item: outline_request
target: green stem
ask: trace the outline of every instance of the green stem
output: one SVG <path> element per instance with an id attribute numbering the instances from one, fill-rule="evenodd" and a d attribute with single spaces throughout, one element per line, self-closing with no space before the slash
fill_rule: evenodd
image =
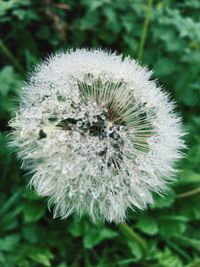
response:
<path id="1" fill-rule="evenodd" d="M 125 223 L 122 223 L 118 225 L 118 227 L 121 233 L 122 233 L 126 236 L 128 237 L 139 245 L 143 254 L 144 257 L 147 253 L 147 245 L 145 240 L 140 236 L 129 226 Z"/>
<path id="2" fill-rule="evenodd" d="M 5 55 L 6 55 L 16 68 L 17 69 L 23 74 L 24 74 L 24 70 L 22 66 L 18 61 L 13 54 L 4 43 L 0 38 L 0 48 Z"/>
<path id="3" fill-rule="evenodd" d="M 146 11 L 146 16 L 144 22 L 141 38 L 139 46 L 138 55 L 138 60 L 141 61 L 142 59 L 144 47 L 146 39 L 148 27 L 150 19 L 151 13 L 153 2 L 153 0 L 148 0 L 148 3 Z"/>
<path id="4" fill-rule="evenodd" d="M 198 187 L 194 189 L 193 190 L 182 193 L 177 195 L 176 197 L 180 199 L 180 198 L 184 198 L 192 196 L 200 193 L 200 187 Z"/>

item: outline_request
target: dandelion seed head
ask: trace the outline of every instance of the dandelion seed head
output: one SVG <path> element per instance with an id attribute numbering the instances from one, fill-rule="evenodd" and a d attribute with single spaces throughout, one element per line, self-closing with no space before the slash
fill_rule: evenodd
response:
<path id="1" fill-rule="evenodd" d="M 169 97 L 150 78 L 152 73 L 144 67 L 139 66 L 137 62 L 129 58 L 123 58 L 117 54 L 96 50 L 77 49 L 64 53 L 59 53 L 50 57 L 40 64 L 31 75 L 29 81 L 22 90 L 20 97 L 20 107 L 16 116 L 10 123 L 13 129 L 11 145 L 18 148 L 18 155 L 22 160 L 22 167 L 32 172 L 32 178 L 30 182 L 40 196 L 48 196 L 49 204 L 54 206 L 54 216 L 68 217 L 71 213 L 75 212 L 81 215 L 86 211 L 93 221 L 100 219 L 118 223 L 125 219 L 127 209 L 143 209 L 153 203 L 152 192 L 163 193 L 166 189 L 169 181 L 173 179 L 175 172 L 175 163 L 182 156 L 181 149 L 185 146 L 182 140 L 183 132 L 180 118 L 173 112 L 174 104 L 169 101 Z"/>

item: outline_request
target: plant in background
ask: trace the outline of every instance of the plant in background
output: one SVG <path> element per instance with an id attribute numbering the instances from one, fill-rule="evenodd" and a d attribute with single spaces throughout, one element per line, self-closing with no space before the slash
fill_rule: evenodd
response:
<path id="1" fill-rule="evenodd" d="M 170 102 L 168 97 L 155 82 L 150 80 L 151 72 L 137 64 L 134 60 L 100 50 L 92 50 L 79 49 L 65 53 L 59 53 L 40 64 L 32 74 L 29 81 L 23 89 L 20 98 L 20 108 L 15 117 L 10 123 L 13 129 L 11 145 L 18 148 L 18 156 L 23 160 L 22 167 L 27 169 L 33 174 L 30 184 L 34 186 L 39 195 L 49 197 L 49 205 L 54 204 L 54 215 L 65 218 L 74 212 L 81 214 L 87 212 L 93 221 L 101 219 L 118 223 L 124 221 L 127 209 L 143 209 L 153 202 L 152 192 L 162 193 L 166 190 L 168 182 L 173 179 L 175 171 L 175 163 L 181 156 L 181 150 L 184 146 L 182 139 L 183 134 L 180 117 L 173 113 L 174 103 Z"/>

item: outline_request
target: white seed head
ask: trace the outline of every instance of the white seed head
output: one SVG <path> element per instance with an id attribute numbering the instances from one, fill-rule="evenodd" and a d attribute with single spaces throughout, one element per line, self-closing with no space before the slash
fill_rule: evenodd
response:
<path id="1" fill-rule="evenodd" d="M 18 155 L 22 160 L 22 167 L 31 171 L 33 175 L 30 183 L 40 195 L 49 197 L 49 203 L 54 205 L 54 215 L 64 218 L 75 212 L 81 214 L 87 212 L 93 221 L 101 219 L 118 223 L 125 219 L 127 209 L 143 209 L 153 202 L 152 192 L 162 193 L 166 190 L 168 182 L 173 179 L 175 171 L 175 163 L 182 155 L 181 150 L 184 146 L 182 139 L 183 134 L 180 118 L 173 112 L 174 104 L 170 102 L 167 94 L 161 91 L 154 81 L 150 80 L 151 72 L 137 64 L 134 60 L 100 50 L 77 49 L 77 50 L 57 54 L 48 58 L 36 68 L 20 95 L 20 107 L 16 116 L 10 123 L 13 129 L 11 145 L 18 148 Z"/>

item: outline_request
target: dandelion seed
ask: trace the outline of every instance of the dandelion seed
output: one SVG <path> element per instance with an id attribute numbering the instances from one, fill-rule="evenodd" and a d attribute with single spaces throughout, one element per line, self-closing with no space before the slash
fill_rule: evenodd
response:
<path id="1" fill-rule="evenodd" d="M 151 72 L 140 66 L 133 60 L 99 50 L 91 50 L 79 49 L 50 57 L 36 68 L 27 84 L 23 89 L 20 96 L 21 104 L 16 116 L 10 123 L 13 129 L 11 145 L 18 148 L 18 156 L 23 160 L 23 167 L 31 171 L 33 175 L 30 183 L 40 195 L 49 197 L 49 204 L 54 206 L 54 215 L 65 218 L 74 212 L 81 214 L 87 212 L 93 221 L 101 219 L 118 223 L 125 219 L 127 209 L 143 209 L 153 203 L 152 192 L 162 193 L 166 190 L 168 182 L 173 179 L 175 171 L 175 163 L 181 156 L 181 150 L 184 146 L 182 139 L 183 134 L 180 117 L 173 113 L 174 104 L 170 102 L 168 97 L 154 82 L 149 80 Z"/>

